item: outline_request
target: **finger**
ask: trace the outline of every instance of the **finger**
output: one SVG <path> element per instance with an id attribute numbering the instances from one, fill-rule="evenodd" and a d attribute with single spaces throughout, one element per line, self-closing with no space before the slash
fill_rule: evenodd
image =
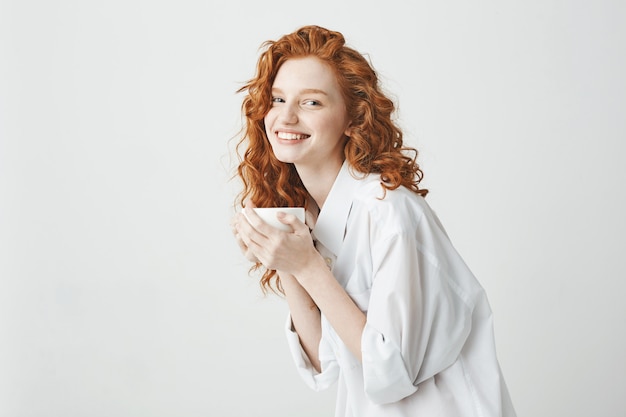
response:
<path id="1" fill-rule="evenodd" d="M 237 239 L 236 240 L 241 252 L 248 261 L 253 262 L 258 262 L 258 258 L 256 256 L 249 248 L 239 236 L 237 234 Z"/>
<path id="2" fill-rule="evenodd" d="M 246 207 L 255 208 L 256 206 L 252 201 L 250 198 L 246 198 L 243 203 L 243 206 Z"/>
<path id="3" fill-rule="evenodd" d="M 244 256 L 248 261 L 254 262 L 258 262 L 258 258 L 242 240 L 238 240 L 238 242 L 240 249 Z"/>
<path id="4" fill-rule="evenodd" d="M 248 249 L 251 250 L 258 258 L 258 251 L 262 248 L 267 245 L 270 239 L 263 230 L 263 226 L 267 226 L 259 217 L 248 220 L 244 213 L 240 213 L 240 220 L 237 225 L 237 229 L 239 236 Z M 256 226 L 253 224 L 257 219 L 261 224 Z"/>
<path id="5" fill-rule="evenodd" d="M 237 239 L 237 243 L 242 253 L 245 255 L 248 253 L 249 249 L 242 239 Z"/>
<path id="6" fill-rule="evenodd" d="M 234 234 L 238 233 L 237 232 L 238 217 L 238 213 L 235 214 L 235 215 L 231 217 L 229 224 L 231 228 L 231 232 Z"/>
<path id="7" fill-rule="evenodd" d="M 244 239 L 245 233 L 239 233 L 241 222 L 248 223 L 244 216 L 240 213 L 236 213 L 231 219 L 230 223 L 232 232 L 235 238 L 237 244 L 240 250 L 244 256 L 247 260 L 254 263 L 259 262 L 257 257 L 245 242 Z"/>
<path id="8" fill-rule="evenodd" d="M 277 233 L 277 229 L 268 224 L 251 208 L 245 207 L 242 212 L 246 219 L 248 224 L 249 224 L 257 231 L 266 237 L 271 237 Z"/>
<path id="9" fill-rule="evenodd" d="M 307 225 L 298 219 L 295 215 L 282 212 L 277 212 L 277 219 L 283 224 L 291 226 L 294 232 L 300 234 L 298 233 L 304 232 L 309 233 L 309 229 Z"/>
<path id="10" fill-rule="evenodd" d="M 244 211 L 246 209 L 242 209 L 242 211 L 236 215 L 237 220 L 236 223 L 236 230 L 241 234 L 250 235 L 254 231 L 256 231 L 252 221 Z M 251 209 L 250 212 L 254 212 Z"/>

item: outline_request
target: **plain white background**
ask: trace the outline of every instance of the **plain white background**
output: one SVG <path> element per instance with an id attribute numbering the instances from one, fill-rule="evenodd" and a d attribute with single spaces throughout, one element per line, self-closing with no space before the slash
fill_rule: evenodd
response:
<path id="1" fill-rule="evenodd" d="M 488 292 L 495 315 L 498 354 L 519 416 L 623 416 L 626 405 L 625 203 L 623 154 L 626 137 L 626 7 L 623 1 L 392 1 L 166 1 L 116 0 L 104 2 L 0 0 L 0 417 L 147 416 L 332 416 L 335 392 L 314 393 L 303 385 L 291 363 L 282 331 L 287 305 L 274 295 L 264 299 L 230 235 L 228 224 L 238 183 L 228 181 L 233 169 L 231 138 L 238 132 L 241 96 L 234 93 L 253 73 L 260 44 L 308 23 L 343 31 L 350 45 L 369 55 L 385 87 L 399 104 L 398 116 L 408 143 L 418 147 L 430 203 L 440 216 L 456 246 Z"/>

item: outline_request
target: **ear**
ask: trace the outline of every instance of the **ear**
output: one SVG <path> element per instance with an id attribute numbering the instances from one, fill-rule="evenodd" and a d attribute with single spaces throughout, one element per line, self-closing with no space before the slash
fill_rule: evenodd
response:
<path id="1" fill-rule="evenodd" d="M 351 135 L 352 127 L 352 122 L 350 121 L 348 125 L 344 131 L 344 135 L 348 137 L 352 136 Z"/>

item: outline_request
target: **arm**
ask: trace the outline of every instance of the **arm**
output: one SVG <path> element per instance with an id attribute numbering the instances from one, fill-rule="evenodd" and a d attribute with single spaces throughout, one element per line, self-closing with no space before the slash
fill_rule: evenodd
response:
<path id="1" fill-rule="evenodd" d="M 368 321 L 362 337 L 364 387 L 369 399 L 378 404 L 395 402 L 415 392 L 419 384 L 449 367 L 457 360 L 472 326 L 472 295 L 465 290 L 463 281 L 467 278 L 467 272 L 440 233 L 424 220 L 416 230 L 393 234 L 383 239 L 376 239 L 372 246 L 373 281 L 368 312 Z"/>
<path id="2" fill-rule="evenodd" d="M 293 228 L 293 233 L 282 232 L 266 224 L 251 210 L 246 210 L 248 220 L 242 214 L 236 223 L 238 232 L 246 246 L 263 265 L 270 269 L 275 269 L 294 277 L 294 281 L 306 293 L 328 320 L 337 333 L 356 358 L 361 359 L 361 336 L 365 325 L 366 317 L 356 305 L 337 281 L 314 246 L 308 227 L 291 215 L 279 216 L 279 220 Z M 285 289 L 291 309 L 293 303 L 298 314 L 312 305 L 294 284 L 287 279 L 288 284 Z M 298 323 L 294 323 L 299 334 L 298 326 L 306 330 L 299 318 Z M 320 340 L 305 335 L 306 340 Z M 304 314 L 298 317 L 308 317 Z M 289 291 L 292 295 L 290 301 Z"/>
<path id="3" fill-rule="evenodd" d="M 308 357 L 311 363 L 317 372 L 321 372 L 321 367 L 319 357 L 319 345 L 321 338 L 321 321 L 320 312 L 317 306 L 311 297 L 292 275 L 279 271 L 281 282 L 286 297 L 290 312 L 292 321 L 292 325 L 299 337 L 301 345 Z"/>
<path id="4" fill-rule="evenodd" d="M 292 275 L 282 271 L 277 271 L 289 307 L 291 320 L 290 328 L 297 333 L 300 344 L 309 359 L 311 364 L 318 373 L 321 372 L 321 366 L 319 358 L 319 344 L 321 340 L 321 321 L 320 312 L 317 306 L 310 296 Z M 231 224 L 232 232 L 243 255 L 251 262 L 259 262 L 256 256 L 246 242 L 250 240 L 242 233 L 245 233 L 245 227 L 242 223 L 247 223 L 247 218 L 240 213 L 232 217 Z M 246 206 L 254 207 L 249 201 Z M 244 231 L 240 233 L 240 228 Z"/>
<path id="5" fill-rule="evenodd" d="M 360 310 L 334 277 L 321 256 L 303 264 L 302 268 L 293 272 L 297 280 L 323 313 L 335 331 L 357 359 L 361 361 L 361 338 L 366 320 L 365 314 Z"/>

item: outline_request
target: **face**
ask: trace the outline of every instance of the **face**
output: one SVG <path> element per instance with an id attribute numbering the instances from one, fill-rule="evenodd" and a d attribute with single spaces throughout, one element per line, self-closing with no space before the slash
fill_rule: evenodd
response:
<path id="1" fill-rule="evenodd" d="M 309 167 L 316 169 L 339 169 L 344 160 L 343 151 L 346 138 L 349 134 L 349 121 L 344 100 L 332 69 L 314 56 L 287 60 L 279 69 L 272 87 L 272 106 L 264 120 L 267 136 L 277 159 L 283 162 L 295 164 L 297 169 Z"/>

